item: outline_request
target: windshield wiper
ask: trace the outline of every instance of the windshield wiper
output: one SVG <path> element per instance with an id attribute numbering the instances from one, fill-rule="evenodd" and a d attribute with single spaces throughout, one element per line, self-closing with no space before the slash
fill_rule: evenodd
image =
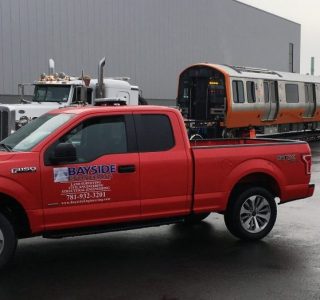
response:
<path id="1" fill-rule="evenodd" d="M 3 143 L 0 143 L 0 147 L 4 148 L 6 151 L 11 152 L 12 151 L 12 147 L 10 147 L 10 146 Z"/>

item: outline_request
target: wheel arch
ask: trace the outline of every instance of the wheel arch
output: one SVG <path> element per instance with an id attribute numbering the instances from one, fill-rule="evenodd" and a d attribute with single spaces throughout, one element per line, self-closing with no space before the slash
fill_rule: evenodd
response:
<path id="1" fill-rule="evenodd" d="M 0 213 L 1 213 L 10 221 L 13 226 L 15 231 L 18 238 L 21 238 L 26 237 L 31 235 L 31 229 L 29 219 L 25 210 L 23 207 L 17 200 L 10 196 L 4 193 L 0 193 Z"/>
<path id="2" fill-rule="evenodd" d="M 255 172 L 246 175 L 243 177 L 237 182 L 235 184 L 231 190 L 228 199 L 227 207 L 229 207 L 231 203 L 232 205 L 232 200 L 235 199 L 235 195 L 250 187 L 259 187 L 264 188 L 270 192 L 275 197 L 280 197 L 281 195 L 281 189 L 279 183 L 276 179 L 276 178 L 269 174 L 264 172 Z"/>

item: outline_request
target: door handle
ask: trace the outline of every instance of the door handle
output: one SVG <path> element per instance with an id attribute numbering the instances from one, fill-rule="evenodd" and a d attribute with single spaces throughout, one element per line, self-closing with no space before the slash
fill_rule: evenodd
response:
<path id="1" fill-rule="evenodd" d="M 135 172 L 136 168 L 135 169 L 135 165 L 121 165 L 123 166 L 119 166 L 118 169 L 118 173 L 131 173 Z"/>

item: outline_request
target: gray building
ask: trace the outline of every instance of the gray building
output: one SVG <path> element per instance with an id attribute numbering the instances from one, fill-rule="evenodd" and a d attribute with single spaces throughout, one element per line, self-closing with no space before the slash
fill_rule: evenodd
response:
<path id="1" fill-rule="evenodd" d="M 40 73 L 47 72 L 48 59 L 52 57 L 56 63 L 56 70 L 72 75 L 81 75 L 82 70 L 93 77 L 97 77 L 97 63 L 105 55 L 108 63 L 105 72 L 107 76 L 126 76 L 131 78 L 130 82 L 140 86 L 146 99 L 154 99 L 153 103 L 173 104 L 176 97 L 177 81 L 180 71 L 192 63 L 205 62 L 260 67 L 278 70 L 299 72 L 300 64 L 300 25 L 293 22 L 233 0 L 0 0 L 0 102 L 8 102 L 9 95 L 17 95 L 17 84 L 23 82 L 32 82 L 39 77 Z"/>

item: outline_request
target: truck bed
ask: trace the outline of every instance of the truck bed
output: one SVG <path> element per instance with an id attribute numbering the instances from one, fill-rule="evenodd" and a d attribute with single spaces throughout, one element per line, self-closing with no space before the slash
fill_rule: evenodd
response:
<path id="1" fill-rule="evenodd" d="M 202 140 L 190 141 L 194 160 L 195 188 L 194 204 L 195 210 L 206 207 L 212 209 L 224 211 L 226 207 L 229 196 L 229 192 L 234 188 L 234 184 L 239 178 L 243 182 L 248 183 L 256 180 L 260 180 L 262 185 L 268 182 L 277 182 L 281 184 L 274 184 L 282 203 L 299 198 L 301 195 L 308 194 L 308 184 L 311 176 L 306 174 L 306 166 L 302 156 L 310 154 L 309 146 L 306 142 L 290 140 L 268 139 L 251 139 L 241 138 L 239 139 L 228 139 Z M 295 176 L 289 176 L 286 174 L 295 174 Z"/>
<path id="2" fill-rule="evenodd" d="M 239 145 L 239 146 L 244 145 L 263 145 L 267 146 L 268 144 L 270 145 L 281 144 L 283 145 L 283 143 L 290 144 L 305 143 L 305 142 L 294 140 L 277 139 L 263 138 L 252 139 L 248 138 L 233 138 L 231 139 L 212 139 L 196 140 L 192 140 L 191 139 L 190 144 L 192 148 L 205 147 L 210 147 L 219 146 L 217 147 L 226 146 L 224 147 Z"/>

